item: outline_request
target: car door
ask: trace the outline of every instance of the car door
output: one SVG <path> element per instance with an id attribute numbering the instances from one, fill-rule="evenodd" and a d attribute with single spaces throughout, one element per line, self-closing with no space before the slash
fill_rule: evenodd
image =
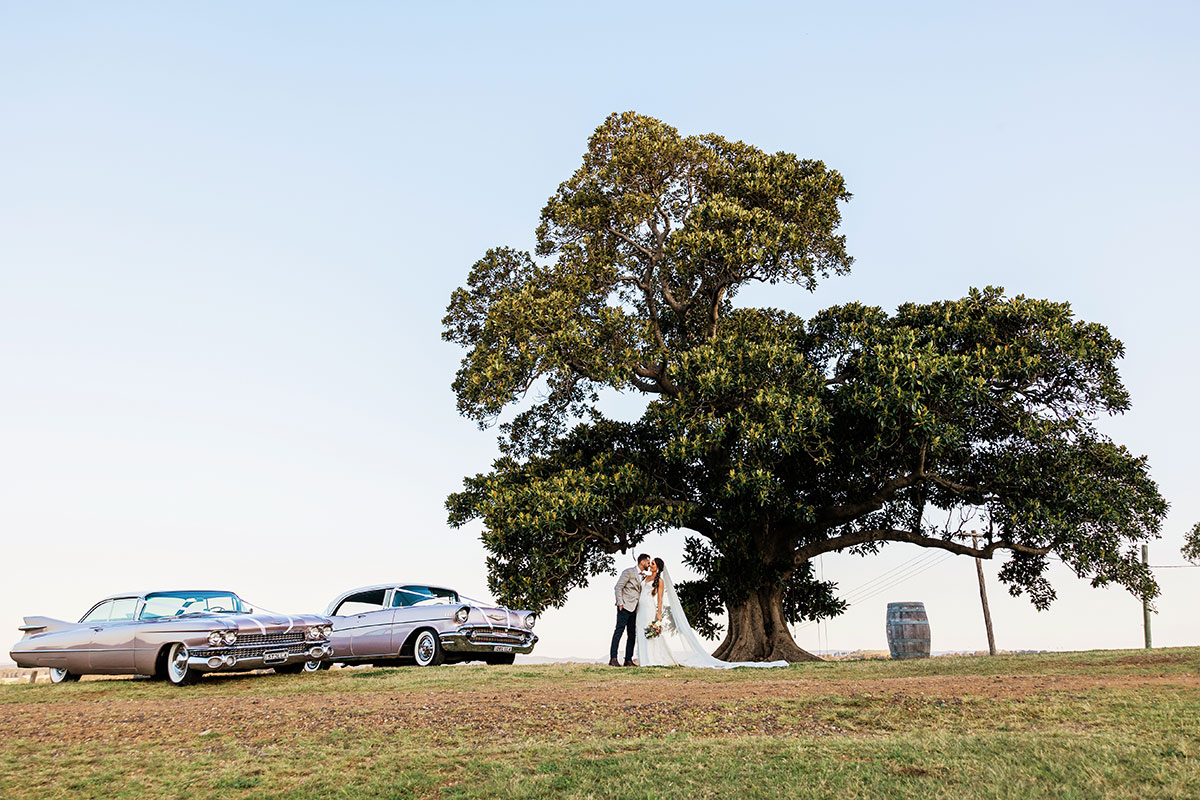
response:
<path id="1" fill-rule="evenodd" d="M 349 635 L 349 655 L 355 659 L 391 655 L 391 626 L 394 610 L 387 604 L 389 589 L 371 589 L 352 594 L 343 599 L 334 611 L 334 616 L 340 618 L 338 626 L 340 635 Z"/>
<path id="2" fill-rule="evenodd" d="M 138 601 L 137 597 L 115 599 L 111 604 L 107 620 L 90 623 L 91 631 L 91 638 L 89 671 L 95 673 L 122 674 L 134 672 L 135 636 L 137 625 L 134 619 Z"/>
<path id="3" fill-rule="evenodd" d="M 80 621 L 69 640 L 69 647 L 64 648 L 65 668 L 74 674 L 86 674 L 91 672 L 92 636 L 107 623 L 114 601 L 107 600 L 94 606 Z"/>
<path id="4" fill-rule="evenodd" d="M 391 645 L 393 609 L 388 608 L 356 614 L 351 643 L 351 652 L 354 657 L 386 656 L 393 655 Z"/>

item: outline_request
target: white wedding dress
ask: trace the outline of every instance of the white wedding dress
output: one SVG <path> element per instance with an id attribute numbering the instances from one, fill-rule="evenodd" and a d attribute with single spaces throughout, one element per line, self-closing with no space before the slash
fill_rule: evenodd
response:
<path id="1" fill-rule="evenodd" d="M 669 575 L 665 571 L 661 572 L 664 589 L 662 612 L 662 633 L 654 638 L 647 638 L 646 629 L 657 615 L 657 600 L 652 593 L 653 580 L 643 582 L 636 614 L 638 662 L 640 666 L 682 666 L 698 668 L 725 669 L 740 667 L 779 667 L 788 665 L 788 661 L 756 662 L 727 662 L 715 658 L 705 650 L 699 638 L 690 626 L 679 602 Z"/>

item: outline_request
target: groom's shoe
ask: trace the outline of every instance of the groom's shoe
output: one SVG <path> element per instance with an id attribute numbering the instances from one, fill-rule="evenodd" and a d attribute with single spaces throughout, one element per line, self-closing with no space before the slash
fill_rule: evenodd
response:
<path id="1" fill-rule="evenodd" d="M 609 664 L 609 666 L 617 667 L 621 666 L 617 659 L 615 658 L 611 658 Z"/>
<path id="2" fill-rule="evenodd" d="M 622 666 L 627 667 L 631 667 L 638 666 L 634 660 L 627 658 L 624 662 Z M 614 662 L 615 664 L 615 659 Z"/>

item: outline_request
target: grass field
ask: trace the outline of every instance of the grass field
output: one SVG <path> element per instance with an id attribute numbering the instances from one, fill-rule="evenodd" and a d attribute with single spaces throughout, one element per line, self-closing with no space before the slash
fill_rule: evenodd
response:
<path id="1" fill-rule="evenodd" d="M 341 670 L 310 676 L 211 677 L 184 690 L 145 680 L 98 680 L 69 685 L 0 686 L 0 797 L 379 798 L 724 798 L 869 797 L 906 798 L 1200 798 L 1200 648 L 933 659 L 919 662 L 864 661 L 796 665 L 785 669 L 718 672 L 569 665 Z"/>

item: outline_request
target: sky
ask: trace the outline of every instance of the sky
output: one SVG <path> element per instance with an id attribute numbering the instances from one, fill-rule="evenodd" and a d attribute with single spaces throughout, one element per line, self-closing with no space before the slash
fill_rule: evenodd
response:
<path id="1" fill-rule="evenodd" d="M 446 524 L 445 497 L 496 457 L 495 435 L 458 416 L 450 384 L 463 352 L 439 338 L 448 296 L 489 246 L 531 247 L 542 204 L 578 166 L 588 137 L 610 112 L 634 109 L 692 134 L 712 133 L 822 161 L 843 174 L 854 197 L 843 209 L 853 274 L 824 281 L 812 295 L 796 287 L 755 287 L 738 301 L 807 313 L 850 300 L 881 306 L 962 296 L 973 286 L 1070 302 L 1079 318 L 1106 324 L 1128 347 L 1121 368 L 1133 410 L 1099 425 L 1148 461 L 1172 512 L 1149 552 L 1162 588 L 1153 623 L 1155 645 L 1197 645 L 1200 569 L 1178 568 L 1183 534 L 1200 516 L 1196 479 L 1198 233 L 1200 6 L 1193 3 L 606 3 L 213 3 L 173 4 L 0 2 L 0 630 L 15 642 L 23 614 L 76 619 L 99 597 L 132 589 L 225 587 L 278 612 L 318 611 L 346 588 L 395 580 L 436 582 L 477 598 L 489 596 L 478 524 L 457 531 Z M 924 601 L 935 651 L 986 649 L 973 562 L 894 543 L 876 558 L 824 555 L 817 570 L 857 600 L 842 617 L 796 629 L 798 644 L 812 650 L 886 649 L 886 602 Z M 1049 574 L 1060 597 L 1045 613 L 1007 593 L 984 563 L 999 648 L 1061 650 L 1141 647 L 1141 602 L 1119 589 L 1095 589 L 1058 564 Z M 537 656 L 606 658 L 614 578 L 600 577 L 540 621 Z M 688 577 L 679 532 L 646 540 L 678 579 Z"/>

